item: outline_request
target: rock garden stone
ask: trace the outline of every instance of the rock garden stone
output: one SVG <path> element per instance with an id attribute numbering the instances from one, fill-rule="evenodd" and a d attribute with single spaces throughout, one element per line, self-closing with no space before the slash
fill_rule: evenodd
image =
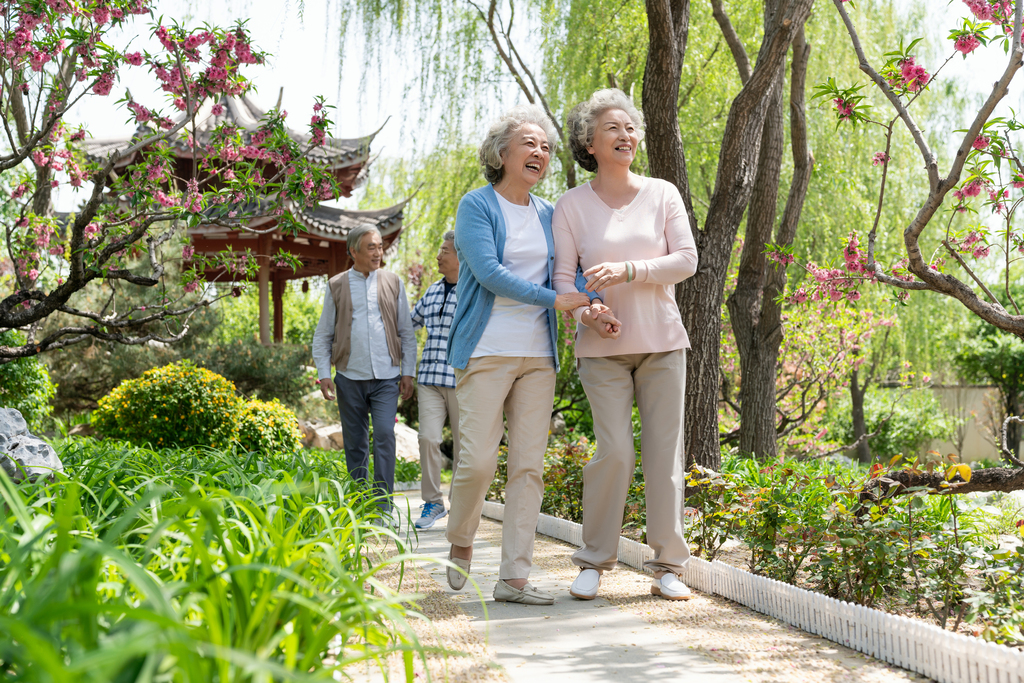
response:
<path id="1" fill-rule="evenodd" d="M 56 472 L 64 472 L 64 467 L 53 448 L 43 440 L 31 434 L 21 413 L 17 409 L 0 408 L 0 466 L 13 481 L 20 482 L 27 479 L 33 480 L 40 476 L 51 476 Z"/>

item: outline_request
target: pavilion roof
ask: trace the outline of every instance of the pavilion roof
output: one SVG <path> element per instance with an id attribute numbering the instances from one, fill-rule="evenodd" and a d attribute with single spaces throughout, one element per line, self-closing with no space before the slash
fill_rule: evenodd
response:
<path id="1" fill-rule="evenodd" d="M 239 97 L 222 97 L 218 100 L 207 100 L 196 113 L 196 142 L 203 147 L 210 141 L 213 131 L 224 121 L 232 123 L 246 133 L 251 134 L 257 130 L 266 111 L 260 108 L 248 97 L 243 95 Z M 370 154 L 370 145 L 377 132 L 351 139 L 327 138 L 322 146 L 309 151 L 309 159 L 332 169 L 339 169 L 359 165 L 365 166 Z M 139 127 L 131 137 L 84 140 L 82 144 L 87 156 L 94 160 L 105 160 L 112 152 L 129 147 L 150 132 L 144 127 Z M 191 158 L 191 148 L 187 144 L 187 135 L 183 129 L 170 141 L 180 156 Z M 307 151 L 310 140 L 310 136 L 287 128 L 289 135 Z M 214 115 L 212 110 L 215 104 L 222 104 L 225 110 L 219 115 Z M 135 159 L 124 159 L 124 164 L 132 163 Z M 185 118 L 183 113 L 175 122 Z"/>
<path id="2" fill-rule="evenodd" d="M 288 211 L 305 229 L 306 233 L 299 233 L 297 237 L 310 237 L 331 242 L 345 242 L 350 230 L 361 225 L 371 225 L 377 227 L 384 238 L 401 231 L 404 209 L 410 199 L 387 208 L 372 210 L 350 210 L 322 205 L 312 208 L 302 208 L 292 205 L 287 206 Z M 229 205 L 219 205 L 206 210 L 210 216 L 221 216 L 231 209 L 241 214 L 250 213 L 259 213 L 262 207 L 260 201 L 251 201 L 243 204 Z M 203 236 L 226 235 L 235 231 L 216 224 L 205 224 L 188 230 L 190 235 Z M 247 227 L 262 229 L 276 220 L 271 217 L 264 217 L 259 219 L 247 221 Z"/>

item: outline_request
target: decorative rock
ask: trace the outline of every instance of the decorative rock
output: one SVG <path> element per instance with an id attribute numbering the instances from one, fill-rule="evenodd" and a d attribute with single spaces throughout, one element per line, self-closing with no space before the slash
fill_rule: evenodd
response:
<path id="1" fill-rule="evenodd" d="M 413 462 L 419 462 L 419 447 L 418 432 L 404 424 L 399 422 L 395 424 L 396 450 L 396 461 Z"/>
<path id="2" fill-rule="evenodd" d="M 69 436 L 73 436 L 92 437 L 96 436 L 96 431 L 91 423 L 81 423 L 76 425 L 68 432 Z"/>
<path id="3" fill-rule="evenodd" d="M 307 422 L 303 420 L 298 421 L 300 431 L 302 434 L 301 444 L 305 447 L 310 447 L 315 437 L 315 430 L 318 425 L 316 422 Z"/>
<path id="4" fill-rule="evenodd" d="M 344 444 L 342 429 L 341 424 L 336 424 L 315 428 L 311 442 L 312 447 L 328 450 L 343 450 Z"/>
<path id="5" fill-rule="evenodd" d="M 14 482 L 20 482 L 26 479 L 33 480 L 40 476 L 52 476 L 54 472 L 64 472 L 64 466 L 51 446 L 29 432 L 26 422 L 18 410 L 12 409 L 0 408 L 0 466 Z"/>
<path id="6" fill-rule="evenodd" d="M 552 435 L 564 435 L 566 432 L 566 423 L 562 413 L 557 413 L 552 415 L 550 423 L 549 430 Z"/>

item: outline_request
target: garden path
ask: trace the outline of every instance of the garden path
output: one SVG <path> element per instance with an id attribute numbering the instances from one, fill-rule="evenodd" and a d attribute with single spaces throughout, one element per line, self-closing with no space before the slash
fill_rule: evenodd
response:
<path id="1" fill-rule="evenodd" d="M 612 681 L 683 681 L 687 683 L 802 682 L 868 683 L 926 679 L 805 632 L 721 598 L 698 593 L 695 599 L 683 602 L 668 601 L 649 595 L 650 576 L 621 565 L 602 579 L 601 597 L 591 602 L 579 601 L 569 596 L 567 591 L 578 570 L 568 561 L 574 546 L 541 535 L 537 537 L 531 582 L 556 596 L 556 603 L 548 608 L 495 603 L 491 597 L 500 558 L 501 523 L 483 518 L 474 548 L 472 578 L 477 581 L 484 600 L 468 588 L 457 594 L 447 586 L 443 567 L 432 562 L 423 565 L 446 599 L 461 609 L 474 629 L 485 638 L 492 660 L 502 666 L 509 680 L 537 683 L 555 679 L 561 683 Z M 412 539 L 415 553 L 440 559 L 446 557 L 449 545 L 444 537 L 446 518 Z M 414 514 L 420 501 L 416 490 L 404 493 Z"/>

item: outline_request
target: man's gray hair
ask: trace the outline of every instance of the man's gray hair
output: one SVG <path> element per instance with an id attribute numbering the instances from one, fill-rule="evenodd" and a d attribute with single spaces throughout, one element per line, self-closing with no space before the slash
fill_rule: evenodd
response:
<path id="1" fill-rule="evenodd" d="M 479 150 L 479 156 L 485 178 L 492 185 L 497 183 L 503 178 L 504 170 L 501 155 L 508 150 L 512 140 L 524 125 L 532 124 L 541 128 L 546 135 L 549 148 L 553 155 L 557 136 L 557 132 L 551 120 L 541 106 L 532 104 L 514 106 L 491 125 Z"/>
<path id="2" fill-rule="evenodd" d="M 360 252 L 361 247 L 361 242 L 364 236 L 372 232 L 380 236 L 380 231 L 376 226 L 364 224 L 355 227 L 350 230 L 347 236 L 347 248 L 352 253 Z"/>
<path id="3" fill-rule="evenodd" d="M 454 229 L 449 231 L 445 232 L 443 236 L 442 242 L 454 241 L 455 235 Z"/>
<path id="4" fill-rule="evenodd" d="M 566 128 L 573 157 L 585 170 L 593 172 L 597 170 L 597 159 L 586 149 L 592 145 L 598 117 L 608 110 L 619 109 L 625 112 L 633 123 L 640 141 L 644 138 L 644 117 L 625 93 L 618 89 L 611 88 L 597 91 L 587 100 L 582 102 L 572 109 L 567 119 Z"/>

